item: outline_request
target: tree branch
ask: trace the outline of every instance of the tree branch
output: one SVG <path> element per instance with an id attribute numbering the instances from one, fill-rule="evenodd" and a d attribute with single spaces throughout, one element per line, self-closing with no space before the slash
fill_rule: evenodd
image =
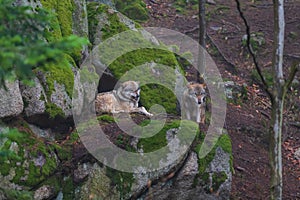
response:
<path id="1" fill-rule="evenodd" d="M 269 89 L 269 87 L 266 81 L 258 64 L 258 62 L 251 46 L 250 40 L 251 36 L 250 32 L 250 28 L 246 19 L 241 9 L 240 3 L 239 0 L 235 0 L 237 5 L 237 9 L 244 23 L 246 28 L 247 40 L 247 47 L 250 54 L 252 58 L 256 69 L 261 80 L 263 85 L 262 85 L 264 89 L 272 100 L 273 96 Z"/>
<path id="2" fill-rule="evenodd" d="M 291 70 L 289 74 L 288 78 L 285 83 L 284 88 L 287 92 L 288 89 L 291 85 L 295 77 L 297 72 L 298 72 L 300 67 L 300 63 L 298 62 L 296 63 L 294 63 L 291 68 Z"/>

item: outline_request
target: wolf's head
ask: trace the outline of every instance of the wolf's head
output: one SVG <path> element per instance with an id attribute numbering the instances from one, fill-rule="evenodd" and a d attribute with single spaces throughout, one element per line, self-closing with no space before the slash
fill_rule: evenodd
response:
<path id="1" fill-rule="evenodd" d="M 140 98 L 140 89 L 139 82 L 135 81 L 127 81 L 123 83 L 122 83 L 118 89 L 117 88 L 117 93 L 119 98 L 124 101 L 129 101 L 138 102 Z"/>
<path id="2" fill-rule="evenodd" d="M 199 104 L 200 105 L 205 103 L 205 99 L 207 94 L 206 93 L 206 84 L 192 83 L 187 86 L 188 90 L 188 93 L 190 97 L 194 99 L 195 103 Z"/>

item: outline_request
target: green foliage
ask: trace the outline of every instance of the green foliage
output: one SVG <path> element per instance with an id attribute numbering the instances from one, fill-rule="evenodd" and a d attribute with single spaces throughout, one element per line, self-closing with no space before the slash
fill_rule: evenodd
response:
<path id="1" fill-rule="evenodd" d="M 264 33 L 260 32 L 253 32 L 255 33 L 251 33 L 250 40 L 250 46 L 251 46 L 253 51 L 256 53 L 259 49 L 259 48 L 265 44 Z M 247 36 L 244 36 L 242 39 L 242 44 L 245 48 L 247 45 Z"/>
<path id="2" fill-rule="evenodd" d="M 0 188 L 0 190 L 4 193 L 6 198 L 9 200 L 16 200 L 14 199 L 23 200 L 32 200 L 34 199 L 33 195 L 34 196 L 33 192 L 29 191 L 24 191 L 26 190 L 21 191 L 13 189 L 6 189 Z"/>
<path id="3" fill-rule="evenodd" d="M 87 40 L 73 35 L 64 38 L 60 38 L 52 41 L 47 39 L 52 28 L 51 23 L 54 19 L 54 15 L 47 11 L 41 8 L 35 10 L 28 6 L 13 6 L 13 0 L 0 0 L 0 67 L 0 81 L 4 87 L 4 80 L 8 79 L 12 81 L 18 79 L 28 84 L 34 75 L 32 70 L 38 67 L 41 68 L 45 68 L 46 64 L 60 62 L 65 52 L 71 52 L 77 48 L 81 48 L 82 45 L 87 44 Z"/>
<path id="4" fill-rule="evenodd" d="M 6 160 L 11 159 L 21 160 L 20 159 L 16 153 L 9 150 L 8 150 L 11 144 L 11 140 L 6 141 L 4 142 L 4 139 L 7 138 L 11 138 L 16 140 L 17 139 L 21 137 L 23 137 L 22 136 L 17 129 L 11 129 L 7 128 L 3 130 L 0 133 L 0 163 L 2 163 Z M 1 145 L 2 143 L 5 143 L 2 146 L 1 148 Z"/>
<path id="5" fill-rule="evenodd" d="M 271 87 L 273 83 L 273 76 L 271 71 L 267 69 L 263 69 L 262 72 L 262 73 L 265 78 L 266 82 L 269 87 Z M 261 83 L 261 80 L 259 75 L 256 69 L 253 69 L 251 72 L 251 77 L 253 81 L 257 83 Z"/>
<path id="6" fill-rule="evenodd" d="M 188 0 L 190 1 L 184 0 L 176 0 L 173 5 L 177 12 L 182 13 L 180 14 L 185 14 L 190 8 L 195 9 L 197 9 L 198 5 L 198 0 Z"/>

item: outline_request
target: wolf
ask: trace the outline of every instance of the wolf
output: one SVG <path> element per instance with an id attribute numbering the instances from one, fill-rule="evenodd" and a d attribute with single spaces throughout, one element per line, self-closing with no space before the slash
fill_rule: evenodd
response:
<path id="1" fill-rule="evenodd" d="M 140 113 L 144 114 L 149 117 L 153 116 L 154 115 L 150 113 L 143 107 L 138 107 L 138 105 L 140 98 L 140 89 L 139 82 L 135 81 L 127 81 L 123 83 L 117 88 L 118 89 L 109 92 L 99 93 L 97 95 L 95 101 L 95 107 L 96 113 L 114 113 L 112 114 L 125 112 L 128 113 Z"/>
<path id="2" fill-rule="evenodd" d="M 192 120 L 198 123 L 204 123 L 205 121 L 205 111 L 206 105 L 205 105 L 207 93 L 206 95 L 206 84 L 192 83 L 188 83 L 187 87 L 183 93 L 183 102 L 182 100 L 183 106 L 183 115 L 184 119 Z"/>

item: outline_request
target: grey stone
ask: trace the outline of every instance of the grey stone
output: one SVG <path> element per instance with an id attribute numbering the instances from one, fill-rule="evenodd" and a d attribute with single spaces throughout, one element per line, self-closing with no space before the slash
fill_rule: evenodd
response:
<path id="1" fill-rule="evenodd" d="M 36 190 L 34 194 L 34 200 L 44 200 L 49 199 L 55 195 L 54 192 L 54 188 L 48 185 L 45 185 L 41 187 Z"/>
<path id="2" fill-rule="evenodd" d="M 48 140 L 54 141 L 55 139 L 55 133 L 52 132 L 51 129 L 42 129 L 34 125 L 29 124 L 29 126 L 32 132 L 38 137 L 44 138 Z"/>
<path id="3" fill-rule="evenodd" d="M 54 90 L 51 95 L 50 99 L 52 103 L 53 103 L 63 110 L 64 113 L 66 117 L 68 117 L 72 115 L 72 109 L 71 111 L 72 106 L 72 102 L 71 98 L 67 93 L 64 85 L 60 84 L 55 81 L 54 82 Z"/>
<path id="4" fill-rule="evenodd" d="M 19 86 L 19 81 L 16 81 L 12 83 L 6 81 L 5 84 L 7 88 L 7 90 L 4 89 L 6 88 L 1 87 L 0 90 L 0 118 L 7 117 L 16 116 L 23 112 L 23 102 Z"/>
<path id="5" fill-rule="evenodd" d="M 21 92 L 24 102 L 26 102 L 25 107 L 25 113 L 27 117 L 38 114 L 42 114 L 45 112 L 46 108 L 45 103 L 46 105 L 47 98 L 45 94 L 44 90 L 40 82 L 36 77 L 34 80 L 34 86 L 29 86 L 22 84 L 20 85 Z"/>

